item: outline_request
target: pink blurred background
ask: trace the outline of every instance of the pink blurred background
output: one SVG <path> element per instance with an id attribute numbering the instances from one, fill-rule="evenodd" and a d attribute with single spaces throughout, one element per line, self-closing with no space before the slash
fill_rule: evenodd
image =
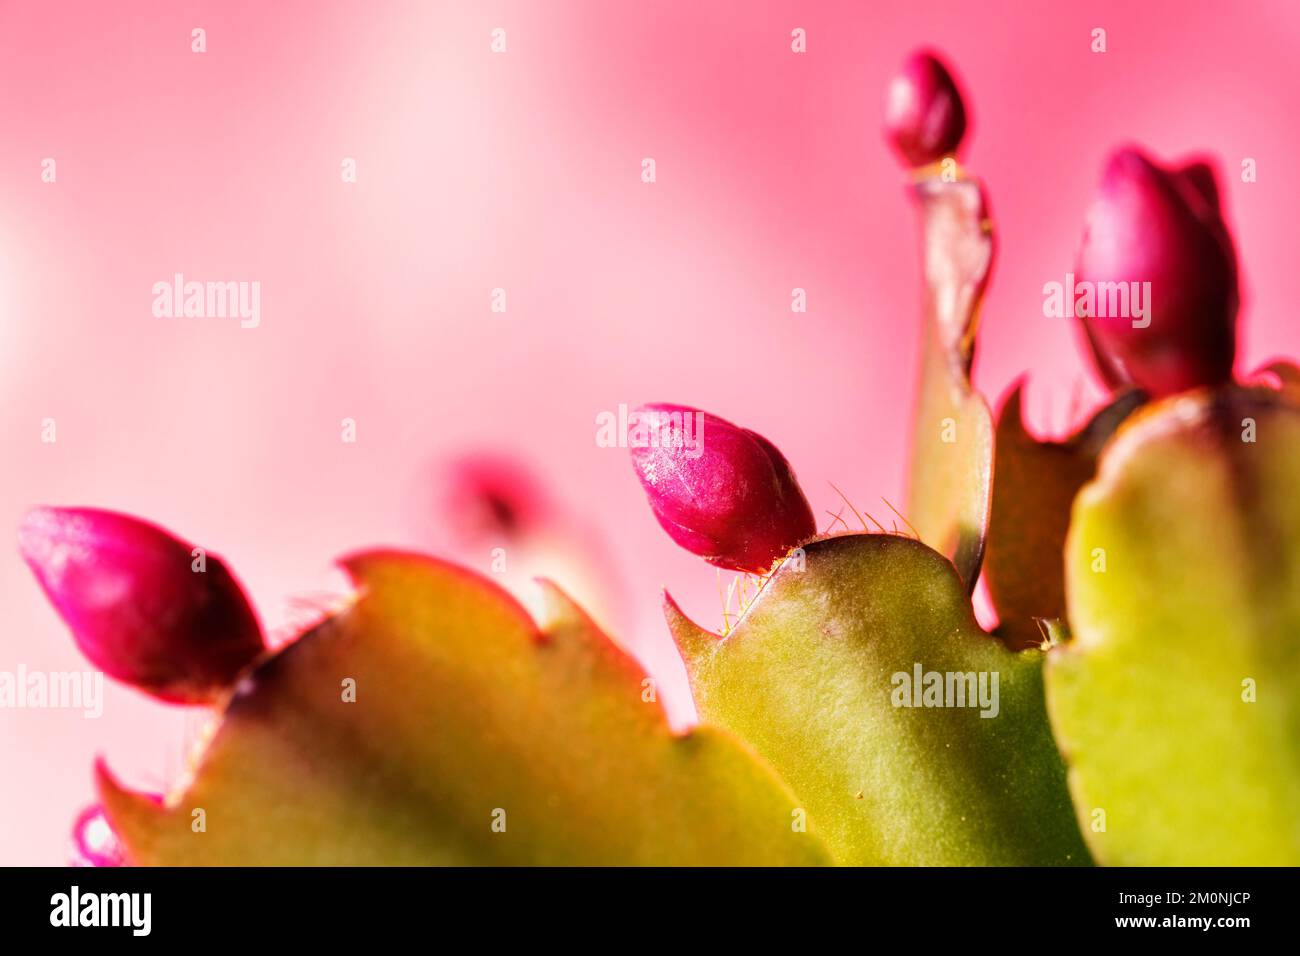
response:
<path id="1" fill-rule="evenodd" d="M 488 572 L 490 540 L 456 540 L 438 503 L 447 460 L 470 450 L 510 449 L 538 472 L 560 511 L 555 527 L 578 528 L 552 573 L 583 596 L 656 675 L 677 721 L 691 713 L 682 675 L 658 611 L 663 585 L 702 623 L 716 628 L 721 614 L 715 571 L 674 547 L 655 525 L 623 450 L 596 447 L 595 415 L 654 399 L 696 404 L 766 434 L 790 457 L 821 518 L 841 504 L 830 482 L 866 508 L 902 498 L 918 302 L 917 233 L 898 167 L 878 134 L 887 79 L 912 47 L 932 44 L 954 64 L 974 115 L 966 162 L 988 184 L 1001 244 L 985 314 L 975 380 L 996 401 L 1016 375 L 1029 370 L 1031 422 L 1056 432 L 1098 395 L 1068 325 L 1042 317 L 1042 286 L 1069 269 L 1085 208 L 1109 147 L 1135 139 L 1166 160 L 1197 150 L 1216 154 L 1245 277 L 1241 369 L 1300 347 L 1291 307 L 1300 297 L 1293 248 L 1300 182 L 1288 164 L 1300 149 L 1300 85 L 1294 82 L 1300 11 L 1295 3 L 968 3 L 596 2 L 32 2 L 0 2 L 0 541 L 33 503 L 97 505 L 145 515 L 224 556 L 246 584 L 268 628 L 282 635 L 303 612 L 297 599 L 329 587 L 332 557 L 369 544 L 399 545 L 446 553 Z M 200 719 L 110 684 L 100 720 L 61 710 L 0 710 L 0 864 L 62 864 L 74 815 L 92 799 L 91 763 L 101 753 L 132 784 L 159 789 L 179 772 Z M 0 548 L 0 669 L 78 670 L 85 666 L 11 544 Z M 260 281 L 261 326 L 243 330 L 231 319 L 154 319 L 151 286 L 178 271 L 193 279 Z M 808 313 L 791 313 L 792 288 L 807 290 Z M 1092 28 L 1107 30 L 1107 53 L 1090 52 Z M 340 441 L 340 420 L 356 419 L 356 444 Z M 1240 182 L 1244 157 L 1257 160 L 1258 182 Z M 206 29 L 207 52 L 191 53 L 192 28 Z M 806 30 L 807 53 L 791 52 L 792 29 Z M 42 419 L 56 419 L 57 442 L 41 442 Z M 491 311 L 492 289 L 506 289 L 507 312 Z M 644 157 L 656 160 L 657 182 L 640 181 Z M 356 159 L 357 183 L 342 182 L 341 162 Z M 55 159 L 57 182 L 41 182 L 43 159 Z M 491 52 L 496 27 L 505 29 L 506 53 Z"/>

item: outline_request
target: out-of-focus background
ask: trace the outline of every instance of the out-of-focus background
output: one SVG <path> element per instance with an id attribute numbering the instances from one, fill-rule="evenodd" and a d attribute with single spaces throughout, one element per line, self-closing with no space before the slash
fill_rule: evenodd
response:
<path id="1" fill-rule="evenodd" d="M 12 531 L 33 503 L 96 505 L 147 516 L 224 556 L 245 583 L 269 629 L 284 637 L 332 585 L 331 559 L 365 545 L 404 545 L 449 555 L 491 574 L 492 547 L 503 546 L 512 586 L 548 564 L 656 674 L 676 721 L 690 719 L 690 697 L 658 610 L 665 585 L 701 623 L 716 627 L 722 614 L 715 571 L 675 547 L 655 524 L 623 450 L 596 445 L 596 415 L 654 399 L 698 405 L 766 434 L 789 456 L 824 523 L 842 504 L 831 483 L 868 511 L 901 503 L 918 306 L 917 236 L 901 172 L 879 135 L 886 83 L 910 49 L 929 44 L 954 65 L 974 119 L 965 160 L 987 183 L 1001 243 L 984 320 L 975 381 L 995 400 L 1027 370 L 1031 424 L 1050 433 L 1078 419 L 1099 394 L 1066 322 L 1042 317 L 1042 284 L 1064 279 L 1105 153 L 1131 139 L 1165 160 L 1201 150 L 1216 156 L 1245 277 L 1241 369 L 1300 347 L 1294 316 L 1300 281 L 1293 261 L 1300 183 L 1291 166 L 1300 144 L 1300 4 L 1230 3 L 661 2 L 183 2 L 77 3 L 0 1 L 0 671 L 87 667 L 16 553 Z M 99 720 L 68 710 L 0 709 L 0 864 L 62 864 L 76 811 L 92 800 L 91 764 L 101 753 L 130 784 L 160 789 L 179 772 L 200 719 L 110 684 Z M 154 318 L 152 285 L 173 277 L 261 283 L 261 325 L 244 330 L 235 319 Z M 530 504 L 522 514 L 492 503 L 496 481 Z M 505 452 L 515 463 L 456 465 L 465 455 Z M 531 469 L 543 493 L 521 493 L 513 468 Z M 791 312 L 794 288 L 806 289 L 807 313 Z M 1244 158 L 1256 160 L 1257 182 L 1240 181 Z M 1093 29 L 1106 30 L 1106 53 L 1091 52 Z M 342 441 L 342 419 L 355 420 L 356 442 Z M 205 30 L 206 52 L 192 52 L 194 28 Z M 792 51 L 793 30 L 805 30 L 806 53 Z"/>

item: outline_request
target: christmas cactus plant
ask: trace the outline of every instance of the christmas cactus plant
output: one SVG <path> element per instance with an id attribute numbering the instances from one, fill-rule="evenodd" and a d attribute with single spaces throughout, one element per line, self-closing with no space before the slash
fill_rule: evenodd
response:
<path id="1" fill-rule="evenodd" d="M 241 586 L 220 560 L 139 519 L 92 509 L 39 508 L 21 527 L 20 549 L 85 654 L 105 673 L 168 702 L 212 708 L 213 725 L 185 778 L 162 796 L 128 790 L 102 762 L 95 772 L 101 801 L 76 823 L 80 859 L 89 864 L 860 864 L 864 865 L 1300 864 L 1300 385 L 1300 371 L 1285 362 L 1234 379 L 1238 268 L 1209 163 L 1166 168 L 1132 146 L 1114 152 L 1087 220 L 1070 285 L 1054 290 L 1112 395 L 1074 434 L 1046 442 L 1025 429 L 1018 385 L 995 414 L 971 382 L 980 305 L 993 266 L 994 232 L 982 183 L 958 162 L 967 111 L 951 71 L 930 52 L 909 59 L 888 93 L 885 135 L 906 166 L 922 239 L 921 351 L 907 503 L 887 528 L 855 510 L 863 530 L 820 533 L 791 464 L 768 438 L 710 413 L 669 403 L 639 408 L 631 460 L 656 518 L 676 544 L 739 576 L 740 611 L 715 634 L 664 598 L 666 622 L 687 667 L 700 723 L 686 732 L 670 729 L 648 676 L 557 584 L 545 583 L 546 613 L 538 620 L 491 580 L 421 554 L 372 550 L 345 558 L 355 596 L 287 645 L 269 650 Z M 991 632 L 978 623 L 971 598 L 982 578 L 999 622 Z"/>

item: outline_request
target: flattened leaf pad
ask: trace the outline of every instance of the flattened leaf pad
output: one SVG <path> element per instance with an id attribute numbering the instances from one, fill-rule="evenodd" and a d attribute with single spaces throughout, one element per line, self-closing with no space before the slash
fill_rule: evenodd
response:
<path id="1" fill-rule="evenodd" d="M 696 627 L 669 601 L 668 620 L 686 660 L 701 717 L 748 740 L 787 779 L 840 863 L 874 865 L 1056 865 L 1089 863 L 1066 792 L 1065 770 L 1049 732 L 1042 686 L 1042 651 L 1013 652 L 977 626 L 963 584 L 950 562 L 918 541 L 897 536 L 853 534 L 822 539 L 806 546 L 804 571 L 794 561 L 782 565 L 725 640 Z M 930 672 L 944 675 L 943 706 L 932 706 L 923 691 Z M 996 687 L 996 705 L 975 707 L 973 697 Z M 971 675 L 973 682 L 957 697 L 957 675 Z M 947 675 L 954 675 L 953 698 L 947 696 Z M 907 682 L 911 701 L 895 696 Z"/>
<path id="2" fill-rule="evenodd" d="M 415 554 L 370 553 L 345 562 L 361 590 L 359 601 L 262 664 L 230 701 L 188 787 L 161 806 L 123 789 L 101 767 L 99 784 L 108 815 L 134 864 L 364 864 L 814 864 L 828 861 L 816 834 L 792 829 L 795 801 L 779 779 L 736 740 L 706 727 L 681 738 L 670 732 L 658 703 L 646 702 L 644 675 L 566 596 L 547 585 L 552 620 L 543 634 L 510 595 L 470 572 Z M 347 681 L 354 682 L 355 702 L 344 700 Z"/>
<path id="3" fill-rule="evenodd" d="M 1300 412 L 1282 392 L 1231 388 L 1172 397 L 1138 414 L 1122 428 L 1101 458 L 1098 477 L 1077 496 L 1066 549 L 1067 593 L 1072 640 L 1050 651 L 1047 683 L 1053 725 L 1070 767 L 1070 783 L 1085 834 L 1099 861 L 1119 865 L 1300 865 L 1300 494 Z"/>

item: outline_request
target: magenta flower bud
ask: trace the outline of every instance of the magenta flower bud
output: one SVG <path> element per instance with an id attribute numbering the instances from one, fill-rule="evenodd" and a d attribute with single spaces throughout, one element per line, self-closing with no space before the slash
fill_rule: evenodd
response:
<path id="1" fill-rule="evenodd" d="M 885 135 L 902 158 L 913 167 L 928 165 L 956 153 L 966 130 L 966 114 L 962 99 L 952 76 L 942 62 L 930 52 L 922 50 L 911 55 L 891 83 L 886 98 Z"/>
<path id="2" fill-rule="evenodd" d="M 73 827 L 73 853 L 70 865 L 81 867 L 120 867 L 126 864 L 125 855 L 119 839 L 109 822 L 101 805 L 91 805 L 79 815 Z"/>
<path id="3" fill-rule="evenodd" d="M 220 559 L 197 549 L 153 525 L 122 514 L 93 509 L 36 508 L 26 516 L 19 533 L 20 550 L 53 605 L 70 628 L 79 647 L 95 666 L 117 679 L 173 703 L 208 703 L 232 687 L 237 677 L 264 649 L 259 624 L 242 590 Z"/>
<path id="4" fill-rule="evenodd" d="M 1201 162 L 1174 171 L 1159 167 L 1135 148 L 1117 150 L 1108 162 L 1097 197 L 1089 211 L 1076 263 L 1074 315 L 1080 317 L 1100 373 L 1108 385 L 1134 385 L 1157 397 L 1200 386 L 1219 384 L 1231 379 L 1235 354 L 1235 326 L 1239 300 L 1236 256 L 1221 215 L 1213 171 Z"/>
<path id="5" fill-rule="evenodd" d="M 653 404 L 638 408 L 630 422 L 629 444 L 634 465 L 658 522 L 677 543 L 718 567 L 761 574 L 788 551 L 816 534 L 813 513 L 786 459 L 766 438 L 715 416 L 683 405 Z"/>

